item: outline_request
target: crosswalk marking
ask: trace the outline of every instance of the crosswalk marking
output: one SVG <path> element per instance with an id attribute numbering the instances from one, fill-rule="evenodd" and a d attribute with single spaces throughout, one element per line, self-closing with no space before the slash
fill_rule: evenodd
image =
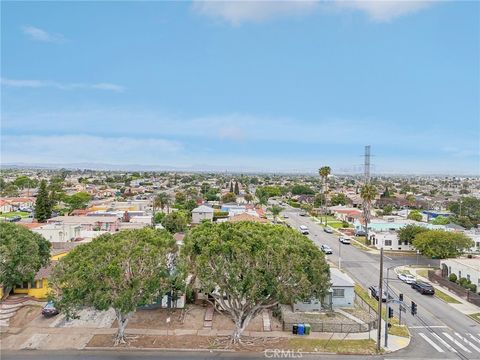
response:
<path id="1" fill-rule="evenodd" d="M 478 352 L 480 352 L 480 348 L 479 348 L 474 344 L 467 339 L 461 336 L 459 333 L 455 332 L 454 334 L 461 339 L 471 347 Z"/>
<path id="2" fill-rule="evenodd" d="M 470 353 L 472 352 L 468 349 L 461 343 L 448 334 L 449 333 L 443 332 L 443 335 L 449 339 L 453 342 L 464 351 Z"/>
<path id="3" fill-rule="evenodd" d="M 441 348 L 429 338 L 424 334 L 422 333 L 417 333 L 426 341 L 439 352 L 443 353 L 445 351 Z"/>
<path id="4" fill-rule="evenodd" d="M 468 336 L 475 341 L 479 343 L 480 343 L 480 339 L 476 338 L 476 337 L 469 333 L 466 333 L 467 337 Z"/>
<path id="5" fill-rule="evenodd" d="M 435 333 L 430 333 L 436 338 L 449 350 L 456 353 L 457 351 L 443 339 L 437 334 Z"/>

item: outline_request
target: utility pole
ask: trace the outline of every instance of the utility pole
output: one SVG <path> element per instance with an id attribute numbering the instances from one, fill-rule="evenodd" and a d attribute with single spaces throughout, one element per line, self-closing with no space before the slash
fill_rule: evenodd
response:
<path id="1" fill-rule="evenodd" d="M 383 246 L 380 250 L 380 266 L 379 283 L 378 304 L 378 315 L 377 336 L 377 349 L 376 347 L 377 352 L 380 352 L 381 348 L 381 329 L 382 313 L 382 309 L 383 287 Z"/>
<path id="2" fill-rule="evenodd" d="M 389 284 L 388 286 L 389 278 L 389 271 L 390 267 L 388 268 L 387 269 L 386 288 L 387 295 L 386 293 L 386 304 L 385 323 L 385 337 L 384 342 L 385 340 L 385 345 L 384 345 L 387 349 L 388 345 L 388 336 L 389 310 Z"/>

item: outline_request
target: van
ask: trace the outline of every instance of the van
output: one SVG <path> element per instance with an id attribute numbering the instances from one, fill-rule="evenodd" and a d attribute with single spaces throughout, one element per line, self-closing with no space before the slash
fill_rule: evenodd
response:
<path id="1" fill-rule="evenodd" d="M 303 225 L 302 224 L 299 228 L 300 232 L 305 235 L 308 235 L 309 234 L 309 230 L 307 226 Z"/>

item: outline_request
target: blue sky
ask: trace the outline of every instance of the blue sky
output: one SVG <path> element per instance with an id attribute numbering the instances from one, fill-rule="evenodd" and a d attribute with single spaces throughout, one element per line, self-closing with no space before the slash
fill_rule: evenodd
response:
<path id="1" fill-rule="evenodd" d="M 480 174 L 480 70 L 480 7 L 478 2 L 315 2 L 221 2 L 1 2 L 2 163 L 97 163 L 151 165 L 239 170 L 312 171 L 329 164 L 336 172 L 358 172 L 364 145 L 372 145 L 374 173 L 417 173 Z"/>

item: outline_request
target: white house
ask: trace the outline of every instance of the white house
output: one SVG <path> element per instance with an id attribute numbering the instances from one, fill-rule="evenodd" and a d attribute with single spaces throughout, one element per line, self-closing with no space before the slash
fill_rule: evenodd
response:
<path id="1" fill-rule="evenodd" d="M 355 300 L 354 281 L 346 274 L 336 268 L 330 268 L 331 282 L 332 283 L 330 293 L 325 298 L 323 302 L 323 306 L 327 308 L 353 308 Z M 323 310 L 322 305 L 319 300 L 317 299 L 313 299 L 305 302 L 297 302 L 293 304 L 293 312 L 314 312 Z"/>
<path id="2" fill-rule="evenodd" d="M 0 213 L 8 213 L 13 211 L 13 207 L 8 201 L 1 199 L 0 200 Z"/>
<path id="3" fill-rule="evenodd" d="M 214 209 L 210 207 L 203 205 L 200 206 L 192 210 L 192 224 L 199 224 L 204 220 L 206 220 L 213 221 Z"/>
<path id="4" fill-rule="evenodd" d="M 72 241 L 76 239 L 81 237 L 82 225 L 54 223 L 50 223 L 37 227 L 33 228 L 32 231 L 38 233 L 51 242 L 65 242 Z"/>
<path id="5" fill-rule="evenodd" d="M 451 274 L 455 274 L 459 280 L 462 277 L 471 281 L 471 283 L 477 285 L 477 289 L 480 289 L 480 258 L 478 257 L 476 258 L 466 258 L 446 259 L 440 261 L 442 272 L 447 278 Z"/>

